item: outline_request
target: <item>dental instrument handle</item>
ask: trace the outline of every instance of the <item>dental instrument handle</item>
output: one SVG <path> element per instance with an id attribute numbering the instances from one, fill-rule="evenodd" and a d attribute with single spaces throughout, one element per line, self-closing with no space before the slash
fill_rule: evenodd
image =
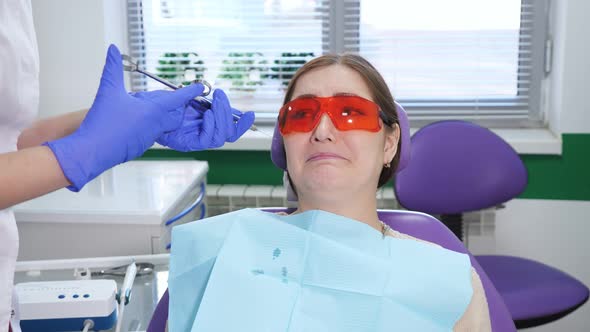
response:
<path id="1" fill-rule="evenodd" d="M 177 85 L 158 76 L 144 70 L 139 69 L 133 58 L 125 54 L 121 54 L 122 60 L 130 62 L 130 65 L 124 66 L 124 70 L 129 71 L 135 71 L 163 84 L 173 90 L 177 90 L 183 87 Z M 202 96 L 193 99 L 200 103 L 205 103 L 205 108 L 211 108 L 211 100 L 210 100 Z M 208 95 L 211 91 L 211 86 L 206 81 L 202 81 L 204 86 L 209 89 L 205 95 Z M 233 112 L 232 112 L 232 116 L 236 121 L 240 120 L 241 116 Z M 253 124 L 249 129 L 253 131 L 258 131 L 258 127 Z M 231 110 L 241 114 L 242 112 L 235 110 L 237 109 L 232 108 Z"/>
<path id="2" fill-rule="evenodd" d="M 127 268 L 125 276 L 125 278 L 121 287 L 121 302 L 125 304 L 126 305 L 128 304 L 130 295 L 134 280 L 136 276 L 137 272 L 137 267 L 134 261 Z"/>
<path id="3" fill-rule="evenodd" d="M 196 103 L 203 107 L 207 109 L 211 109 L 212 102 L 210 99 L 203 97 L 197 97 L 190 102 L 192 103 Z M 238 114 L 242 114 L 239 110 L 232 108 L 232 115 L 234 119 L 234 120 L 238 121 L 242 117 Z M 258 131 L 258 129 L 253 123 L 252 125 L 249 129 L 252 131 Z"/>
<path id="4" fill-rule="evenodd" d="M 174 90 L 179 90 L 182 86 L 178 86 L 162 78 L 140 69 L 134 69 L 138 72 L 153 79 L 166 86 Z M 211 100 L 204 97 L 198 97 L 194 100 L 204 105 L 207 109 L 211 108 Z M 241 118 L 240 115 L 233 113 L 233 117 L 237 122 Z M 258 128 L 253 124 L 249 129 L 253 131 L 258 131 Z M 233 111 L 238 111 L 236 110 L 232 108 L 232 112 Z"/>
<path id="5" fill-rule="evenodd" d="M 118 307 L 118 314 L 117 321 L 116 325 L 115 332 L 120 332 L 121 330 L 123 319 L 124 312 L 125 306 L 123 303 L 124 302 L 121 302 Z"/>
<path id="6" fill-rule="evenodd" d="M 121 326 L 122 326 L 123 316 L 125 306 L 129 303 L 129 300 L 131 293 L 132 286 L 137 273 L 137 267 L 134 261 L 127 267 L 124 280 L 119 292 L 119 312 L 115 331 L 120 332 Z"/>
<path id="7" fill-rule="evenodd" d="M 156 81 L 174 90 L 180 89 L 179 88 L 179 87 L 172 83 L 168 81 L 150 73 L 139 69 L 136 69 L 136 71 L 155 80 Z"/>

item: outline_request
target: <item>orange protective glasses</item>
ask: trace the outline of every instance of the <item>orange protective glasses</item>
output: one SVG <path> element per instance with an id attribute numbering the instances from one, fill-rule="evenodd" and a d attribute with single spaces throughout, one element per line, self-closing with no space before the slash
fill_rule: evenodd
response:
<path id="1" fill-rule="evenodd" d="M 322 97 L 300 97 L 289 102 L 280 109 L 278 122 L 280 131 L 283 136 L 295 132 L 310 132 L 316 127 L 324 113 L 328 115 L 334 125 L 337 129 L 342 131 L 353 130 L 364 130 L 374 132 L 379 131 L 382 126 L 379 117 L 389 126 L 391 121 L 387 121 L 387 117 L 377 104 L 362 97 L 350 95 L 342 95 L 344 96 Z"/>

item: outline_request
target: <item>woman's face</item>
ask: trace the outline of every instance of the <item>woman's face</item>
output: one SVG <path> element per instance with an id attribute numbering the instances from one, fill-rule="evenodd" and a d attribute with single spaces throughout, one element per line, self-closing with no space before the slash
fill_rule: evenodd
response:
<path id="1" fill-rule="evenodd" d="M 360 193 L 368 190 L 374 194 L 383 165 L 391 161 L 396 153 L 399 130 L 393 131 L 384 126 L 377 132 L 362 130 L 338 131 L 327 114 L 323 114 L 317 126 L 311 131 L 306 133 L 296 132 L 283 136 L 287 160 L 287 168 L 300 198 L 307 194 L 314 198 L 325 193 L 334 196 L 340 193 Z M 294 89 L 292 99 L 307 95 L 319 97 L 329 97 L 341 94 L 356 95 L 373 101 L 372 94 L 360 74 L 344 65 L 333 65 L 315 69 L 301 76 Z"/>

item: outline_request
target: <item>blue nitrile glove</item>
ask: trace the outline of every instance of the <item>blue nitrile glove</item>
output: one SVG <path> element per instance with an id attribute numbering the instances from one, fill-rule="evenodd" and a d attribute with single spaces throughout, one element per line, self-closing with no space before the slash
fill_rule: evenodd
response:
<path id="1" fill-rule="evenodd" d="M 124 86 L 121 54 L 115 46 L 111 45 L 108 50 L 105 64 L 98 91 L 92 106 L 78 129 L 70 135 L 54 141 L 43 143 L 53 151 L 66 177 L 73 184 L 67 188 L 73 191 L 79 191 L 86 183 L 113 166 L 141 156 L 163 133 L 177 129 L 182 122 L 187 103 L 195 97 L 201 95 L 204 88 L 200 83 L 175 91 L 164 91 L 155 98 L 147 99 L 137 98 L 127 93 Z"/>
<path id="2" fill-rule="evenodd" d="M 195 102 L 191 102 L 185 111 L 182 125 L 178 128 L 172 131 L 165 133 L 156 140 L 161 145 L 167 146 L 175 150 L 184 152 L 204 150 L 204 149 L 221 147 L 227 142 L 233 142 L 240 138 L 253 124 L 255 117 L 254 112 L 249 112 L 243 113 L 231 108 L 228 98 L 222 90 L 214 90 L 211 108 L 207 109 Z M 152 92 L 143 93 L 139 92 L 134 95 L 140 98 L 155 98 L 158 96 Z M 235 123 L 232 114 L 236 114 L 242 117 Z"/>

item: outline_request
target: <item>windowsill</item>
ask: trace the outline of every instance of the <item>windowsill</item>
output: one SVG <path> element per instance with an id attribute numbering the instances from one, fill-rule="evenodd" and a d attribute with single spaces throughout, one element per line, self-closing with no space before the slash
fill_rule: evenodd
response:
<path id="1" fill-rule="evenodd" d="M 546 128 L 524 129 L 511 129 L 504 128 L 500 129 L 491 129 L 505 140 L 520 154 L 562 155 L 562 145 L 561 138 Z M 243 150 L 266 151 L 270 149 L 274 127 L 270 126 L 258 126 L 259 132 L 248 131 L 244 136 L 234 143 L 228 143 L 217 150 Z M 167 148 L 156 144 L 151 148 L 158 149 L 165 149 Z M 412 135 L 418 128 L 411 128 Z"/>
<path id="2" fill-rule="evenodd" d="M 558 155 L 562 155 L 562 144 L 561 135 L 557 135 L 550 130 L 546 128 L 510 129 L 506 128 L 491 130 L 494 132 L 505 140 L 520 154 Z"/>

